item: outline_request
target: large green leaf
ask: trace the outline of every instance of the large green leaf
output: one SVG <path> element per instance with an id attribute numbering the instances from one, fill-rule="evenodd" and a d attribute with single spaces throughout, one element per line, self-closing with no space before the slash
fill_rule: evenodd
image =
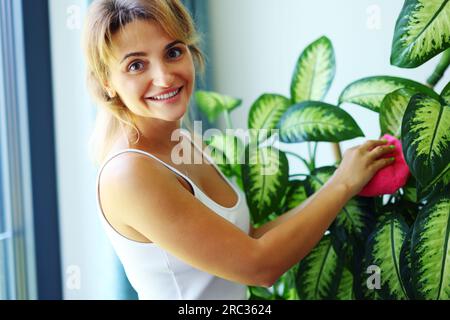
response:
<path id="1" fill-rule="evenodd" d="M 321 102 L 311 101 L 307 101 L 294 105 L 289 108 L 282 117 L 279 124 L 280 134 L 280 141 L 290 143 L 308 141 L 317 141 L 338 142 L 364 136 L 362 131 L 352 117 L 345 111 L 332 105 Z"/>
<path id="2" fill-rule="evenodd" d="M 444 100 L 447 105 L 450 105 L 450 81 L 444 88 L 441 93 L 441 96 L 443 100 Z"/>
<path id="3" fill-rule="evenodd" d="M 345 266 L 342 271 L 339 284 L 336 296 L 336 299 L 341 300 L 355 300 L 354 289 L 353 291 L 354 279 L 353 275 Z"/>
<path id="4" fill-rule="evenodd" d="M 450 46 L 450 4 L 449 0 L 406 0 L 396 24 L 391 55 L 391 64 L 401 67 L 408 68 L 413 68 L 419 66 Z"/>
<path id="5" fill-rule="evenodd" d="M 260 223 L 265 219 L 274 211 L 278 209 L 279 203 L 281 201 L 288 183 L 288 178 L 289 170 L 287 156 L 281 151 L 272 147 L 259 148 L 255 145 L 249 144 L 246 149 L 245 153 L 246 155 L 245 162 L 242 166 L 242 175 L 245 193 L 250 212 L 252 217 L 253 223 Z"/>
<path id="6" fill-rule="evenodd" d="M 343 266 L 343 260 L 332 244 L 330 236 L 324 236 L 318 244 L 299 264 L 296 285 L 299 298 L 303 300 L 311 300 L 330 299 L 335 298 L 336 295 Z"/>
<path id="7" fill-rule="evenodd" d="M 400 139 L 401 135 L 401 128 L 403 116 L 406 109 L 411 98 L 415 93 L 414 91 L 407 89 L 402 88 L 395 91 L 386 95 L 381 104 L 380 111 L 380 115 L 379 119 L 381 131 L 381 135 L 388 134 L 395 136 Z"/>
<path id="8" fill-rule="evenodd" d="M 257 134 L 258 138 L 258 142 L 262 142 L 264 140 L 269 138 L 272 134 L 272 129 L 275 129 L 281 117 L 290 105 L 290 100 L 280 95 L 272 94 L 264 94 L 258 98 L 252 106 L 249 113 L 248 122 L 248 129 L 256 129 L 250 131 L 253 135 L 253 139 Z M 260 129 L 267 130 L 267 134 L 260 137 Z"/>
<path id="9" fill-rule="evenodd" d="M 326 37 L 321 37 L 310 45 L 303 51 L 298 60 L 293 76 L 291 84 L 291 98 L 293 103 L 299 103 L 308 100 L 322 100 L 328 91 L 335 75 L 335 57 L 333 48 L 330 40 Z"/>
<path id="10" fill-rule="evenodd" d="M 353 103 L 369 109 L 378 113 L 381 106 L 382 101 L 387 94 L 401 88 L 409 89 L 418 93 L 423 93 L 436 98 L 439 96 L 433 90 L 417 82 L 407 79 L 388 76 L 376 76 L 372 77 L 369 77 L 358 80 L 348 85 L 341 94 L 339 98 L 339 104 L 345 103 Z"/>
<path id="11" fill-rule="evenodd" d="M 243 164 L 244 158 L 244 147 L 242 142 L 240 138 L 234 135 L 230 134 L 215 134 L 205 141 L 208 146 L 206 152 L 209 152 L 215 161 L 216 164 L 225 172 L 227 176 L 240 175 L 240 165 Z"/>
<path id="12" fill-rule="evenodd" d="M 367 245 L 366 258 L 367 263 L 378 266 L 382 271 L 380 295 L 385 299 L 394 300 L 403 300 L 408 299 L 408 297 L 401 278 L 400 269 L 400 252 L 408 230 L 408 226 L 402 217 L 398 214 L 392 213 L 382 219 L 377 224 L 376 228 L 369 238 Z"/>
<path id="13" fill-rule="evenodd" d="M 402 138 L 403 151 L 405 158 L 412 173 L 422 186 L 427 186 L 430 182 L 443 175 L 450 167 L 450 106 L 443 105 L 437 100 L 421 94 L 418 94 L 412 97 L 405 112 L 402 127 Z"/>
<path id="14" fill-rule="evenodd" d="M 242 103 L 242 100 L 233 98 L 228 96 L 219 94 L 215 92 L 201 91 L 195 91 L 195 98 L 198 106 L 203 113 L 207 115 L 209 121 L 214 122 L 220 114 L 224 111 L 231 111 L 237 107 Z"/>
<path id="15" fill-rule="evenodd" d="M 450 299 L 450 198 L 446 195 L 441 195 L 431 200 L 420 212 L 415 223 L 412 237 L 411 254 L 411 269 L 413 286 L 416 298 L 423 299 L 439 299 L 446 300 Z"/>

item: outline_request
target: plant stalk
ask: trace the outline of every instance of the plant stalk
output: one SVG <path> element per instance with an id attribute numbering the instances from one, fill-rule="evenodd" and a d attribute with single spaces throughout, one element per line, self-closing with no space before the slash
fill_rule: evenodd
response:
<path id="1" fill-rule="evenodd" d="M 436 84 L 440 81 L 444 74 L 450 63 L 450 48 L 448 48 L 442 53 L 441 58 L 438 64 L 433 72 L 429 77 L 426 82 L 429 87 L 434 88 Z"/>
<path id="2" fill-rule="evenodd" d="M 225 110 L 224 112 L 224 116 L 226 124 L 227 129 L 233 129 L 233 127 L 230 115 L 228 110 Z"/>
<path id="3" fill-rule="evenodd" d="M 341 161 L 342 159 L 342 155 L 339 143 L 333 143 L 332 145 L 332 149 L 335 159 L 337 163 Z"/>

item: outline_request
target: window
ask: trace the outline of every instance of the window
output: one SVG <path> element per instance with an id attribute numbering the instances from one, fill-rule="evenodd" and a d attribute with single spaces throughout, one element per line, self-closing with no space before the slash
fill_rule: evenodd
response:
<path id="1" fill-rule="evenodd" d="M 23 54 L 23 42 L 21 21 L 21 1 L 9 0 L 2 0 L 0 4 L 0 299 L 36 299 L 36 284 L 34 270 L 33 224 L 28 147 L 28 134 L 24 63 Z"/>

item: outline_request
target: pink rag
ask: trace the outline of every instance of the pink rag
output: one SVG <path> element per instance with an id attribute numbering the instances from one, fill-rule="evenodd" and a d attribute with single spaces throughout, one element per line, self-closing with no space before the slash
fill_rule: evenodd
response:
<path id="1" fill-rule="evenodd" d="M 393 194 L 400 188 L 405 185 L 410 174 L 408 166 L 403 155 L 401 142 L 396 138 L 390 135 L 386 134 L 380 139 L 388 140 L 388 145 L 395 145 L 393 152 L 382 157 L 385 158 L 395 157 L 395 160 L 393 164 L 379 170 L 358 195 L 360 196 L 371 197 L 387 194 Z"/>

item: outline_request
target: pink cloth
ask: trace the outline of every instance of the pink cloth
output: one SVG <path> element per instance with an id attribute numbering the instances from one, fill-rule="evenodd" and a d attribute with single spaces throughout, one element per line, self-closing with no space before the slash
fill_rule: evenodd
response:
<path id="1" fill-rule="evenodd" d="M 400 188 L 405 185 L 410 174 L 409 168 L 405 160 L 403 155 L 401 142 L 396 138 L 390 135 L 386 134 L 380 139 L 384 139 L 388 141 L 388 145 L 395 145 L 393 152 L 383 157 L 386 158 L 395 157 L 395 162 L 391 165 L 389 165 L 378 171 L 374 176 L 358 195 L 360 196 L 371 197 L 387 194 L 393 194 Z"/>

